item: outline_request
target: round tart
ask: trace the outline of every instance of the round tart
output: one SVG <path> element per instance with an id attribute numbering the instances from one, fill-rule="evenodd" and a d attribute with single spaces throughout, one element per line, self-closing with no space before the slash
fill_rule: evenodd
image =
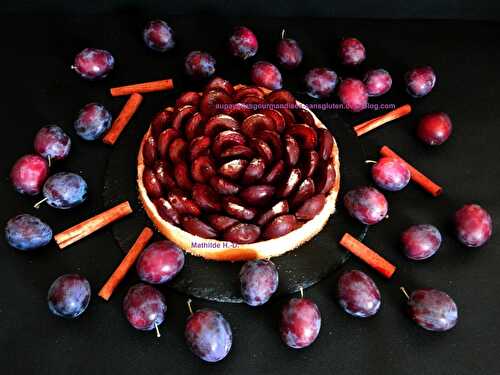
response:
<path id="1" fill-rule="evenodd" d="M 177 99 L 176 106 L 167 108 L 155 116 L 141 143 L 138 155 L 137 180 L 140 199 L 148 216 L 163 235 L 190 254 L 217 261 L 233 261 L 268 258 L 281 255 L 300 246 L 320 232 L 334 211 L 340 182 L 338 146 L 328 130 L 310 110 L 303 106 L 286 90 L 271 91 L 263 88 L 239 85 L 233 87 L 229 82 L 216 77 L 206 87 L 204 93 L 186 92 Z"/>

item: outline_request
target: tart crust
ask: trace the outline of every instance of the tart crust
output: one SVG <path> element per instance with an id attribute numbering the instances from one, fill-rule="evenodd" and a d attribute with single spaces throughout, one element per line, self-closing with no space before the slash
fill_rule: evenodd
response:
<path id="1" fill-rule="evenodd" d="M 326 196 L 326 202 L 324 207 L 313 219 L 308 221 L 297 229 L 281 237 L 249 244 L 235 244 L 225 241 L 213 239 L 206 239 L 192 234 L 166 221 L 159 215 L 155 206 L 149 197 L 143 184 L 143 177 L 144 165 L 142 152 L 143 146 L 151 131 L 149 127 L 141 142 L 137 160 L 137 182 L 139 197 L 148 216 L 152 220 L 158 231 L 185 251 L 195 256 L 199 256 L 209 260 L 224 261 L 240 261 L 258 259 L 267 259 L 281 255 L 298 247 L 311 239 L 324 228 L 329 218 L 335 211 L 336 201 L 340 185 L 340 175 L 339 152 L 335 137 L 332 152 L 332 158 L 336 174 L 334 186 Z M 327 128 L 313 112 L 306 108 L 313 116 L 317 128 Z M 297 105 L 301 105 L 300 101 L 296 101 Z M 173 110 L 171 107 L 166 110 Z"/>

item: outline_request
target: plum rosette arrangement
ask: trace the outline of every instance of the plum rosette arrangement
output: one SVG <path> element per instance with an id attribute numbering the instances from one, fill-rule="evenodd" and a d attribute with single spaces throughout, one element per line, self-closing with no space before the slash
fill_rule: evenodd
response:
<path id="1" fill-rule="evenodd" d="M 261 87 L 238 85 L 234 86 L 223 78 L 215 78 L 206 85 L 204 92 L 185 92 L 176 100 L 175 107 L 168 107 L 155 116 L 142 140 L 138 155 L 137 178 L 140 199 L 147 214 L 162 234 L 187 252 L 207 259 L 229 261 L 270 258 L 294 249 L 314 237 L 324 226 L 334 212 L 340 181 L 338 148 L 334 138 L 324 124 L 307 108 L 297 101 L 289 91 L 282 89 L 272 91 Z"/>

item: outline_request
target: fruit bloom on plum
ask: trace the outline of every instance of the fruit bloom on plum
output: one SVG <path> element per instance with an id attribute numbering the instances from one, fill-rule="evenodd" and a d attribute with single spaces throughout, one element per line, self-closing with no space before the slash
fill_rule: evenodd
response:
<path id="1" fill-rule="evenodd" d="M 52 284 L 49 289 L 47 298 L 49 309 L 52 313 L 58 316 L 68 318 L 75 318 L 81 315 L 86 309 L 90 301 L 91 293 L 90 285 L 87 279 L 77 274 L 66 274 L 56 279 Z"/>
<path id="2" fill-rule="evenodd" d="M 52 160 L 61 160 L 67 157 L 71 148 L 71 140 L 69 137 L 59 126 L 52 125 L 41 128 L 37 133 L 34 140 L 34 148 L 36 152 L 45 158 Z"/>
<path id="3" fill-rule="evenodd" d="M 344 197 L 344 204 L 350 215 L 357 219 L 364 224 L 368 225 L 372 225 L 377 223 L 384 219 L 387 215 L 388 209 L 388 204 L 384 195 L 376 189 L 372 187 L 361 187 L 348 191 Z"/>
<path id="4" fill-rule="evenodd" d="M 321 315 L 318 307 L 313 301 L 307 298 L 292 298 L 283 308 L 281 312 L 280 331 L 281 337 L 284 343 L 291 348 L 300 349 L 309 346 L 315 341 L 319 334 L 321 326 Z"/>
<path id="5" fill-rule="evenodd" d="M 351 78 L 348 78 L 341 81 L 338 87 L 338 95 L 341 102 L 346 108 L 348 110 L 352 112 L 358 112 L 362 111 L 367 108 L 368 100 L 368 94 L 365 86 L 363 82 L 359 80 Z"/>
<path id="6" fill-rule="evenodd" d="M 458 318 L 458 312 L 457 305 L 449 295 L 444 292 L 434 289 L 421 289 L 412 292 L 408 301 L 408 314 L 418 325 L 427 330 L 432 331 L 446 331 L 451 329 L 456 325 Z"/>
<path id="7" fill-rule="evenodd" d="M 230 51 L 233 56 L 238 57 L 244 60 L 255 55 L 258 49 L 258 42 L 257 38 L 253 32 L 249 28 L 242 26 L 236 27 L 232 35 L 229 40 L 229 45 Z"/>
<path id="8" fill-rule="evenodd" d="M 172 242 L 166 240 L 162 241 L 158 241 L 151 244 L 143 251 L 137 261 L 136 266 L 139 277 L 142 281 L 154 284 L 160 284 L 165 283 L 171 280 L 180 272 L 184 265 L 184 253 Z"/>
<path id="9" fill-rule="evenodd" d="M 269 260 L 253 260 L 245 263 L 241 268 L 239 276 L 240 276 L 241 292 L 243 299 L 248 305 L 253 306 L 261 305 L 267 302 L 277 289 L 279 280 L 278 272 L 273 262 Z"/>
<path id="10" fill-rule="evenodd" d="M 397 191 L 401 190 L 409 183 L 411 176 L 410 171 L 404 162 L 397 158 L 383 157 L 377 163 L 373 165 L 371 171 L 372 177 L 377 185 L 381 188 L 390 191 Z"/>
<path id="11" fill-rule="evenodd" d="M 346 38 L 341 41 L 339 50 L 339 54 L 342 64 L 349 65 L 353 66 L 358 65 L 363 62 L 366 58 L 366 53 L 364 45 L 356 38 Z"/>
<path id="12" fill-rule="evenodd" d="M 103 105 L 96 103 L 89 103 L 83 107 L 80 111 L 76 121 L 75 120 L 74 126 L 76 133 L 85 140 L 92 141 L 98 139 L 110 128 L 112 120 L 111 114 Z"/>
<path id="13" fill-rule="evenodd" d="M 376 70 L 371 70 L 366 73 L 363 80 L 367 90 L 368 96 L 373 97 L 381 96 L 389 91 L 392 85 L 392 79 L 390 75 L 386 70 L 382 69 L 374 69 Z"/>
<path id="14" fill-rule="evenodd" d="M 337 74 L 333 71 L 326 68 L 314 68 L 307 73 L 305 77 L 305 81 L 308 95 L 314 98 L 324 98 L 330 96 L 333 92 L 337 84 Z"/>
<path id="15" fill-rule="evenodd" d="M 207 78 L 211 76 L 215 73 L 216 60 L 209 54 L 205 52 L 197 51 L 192 51 L 186 56 L 184 65 L 186 74 L 196 79 Z"/>
<path id="16" fill-rule="evenodd" d="M 280 65 L 289 70 L 294 69 L 299 66 L 302 60 L 303 56 L 302 50 L 297 42 L 293 39 L 286 38 L 280 40 L 277 45 L 276 54 Z"/>
<path id="17" fill-rule="evenodd" d="M 164 320 L 167 307 L 164 296 L 152 286 L 140 283 L 135 285 L 130 288 L 125 297 L 123 303 L 123 310 L 126 317 L 129 322 L 136 330 L 149 331 L 154 329 L 161 324 Z"/>
<path id="18" fill-rule="evenodd" d="M 405 74 L 405 80 L 407 88 L 407 92 L 412 96 L 417 98 L 422 97 L 430 93 L 434 87 L 436 82 L 436 76 L 434 70 L 429 66 L 425 66 L 423 67 L 419 67 L 412 69 Z"/>
<path id="19" fill-rule="evenodd" d="M 437 112 L 424 115 L 420 120 L 417 129 L 417 135 L 420 140 L 431 146 L 440 145 L 444 143 L 451 135 L 453 127 L 450 117 L 445 112 Z"/>
<path id="20" fill-rule="evenodd" d="M 89 80 L 92 80 L 104 78 L 114 69 L 114 58 L 111 53 L 105 50 L 92 48 L 86 48 L 76 55 L 72 68 L 82 77 Z"/>
<path id="21" fill-rule="evenodd" d="M 476 204 L 466 204 L 456 212 L 454 217 L 457 236 L 461 243 L 469 247 L 479 247 L 485 244 L 490 238 L 492 234 L 493 226 L 492 219 L 489 213 L 482 207 Z"/>
<path id="22" fill-rule="evenodd" d="M 10 176 L 11 181 L 15 189 L 21 194 L 34 195 L 39 194 L 50 170 L 46 159 L 38 155 L 25 155 L 17 160 L 11 169 Z"/>
<path id="23" fill-rule="evenodd" d="M 44 246 L 50 242 L 53 234 L 50 226 L 36 217 L 28 214 L 20 214 L 10 219 L 7 223 L 5 229 L 5 237 L 10 246 L 20 250 L 33 250 Z"/>
<path id="24" fill-rule="evenodd" d="M 251 79 L 254 84 L 273 90 L 282 89 L 282 77 L 280 72 L 276 66 L 268 62 L 262 61 L 258 61 L 252 66 L 251 71 Z"/>
<path id="25" fill-rule="evenodd" d="M 339 303 L 345 312 L 353 316 L 363 318 L 372 316 L 376 314 L 381 304 L 381 296 L 379 290 L 374 282 L 369 276 L 362 272 L 357 270 L 344 272 L 339 278 L 337 292 Z"/>
<path id="26" fill-rule="evenodd" d="M 52 207 L 60 209 L 68 209 L 78 205 L 85 201 L 87 197 L 87 183 L 82 177 L 76 174 L 67 172 L 60 172 L 49 177 L 44 185 L 43 190 L 44 197 L 46 198 L 47 203 Z"/>
<path id="27" fill-rule="evenodd" d="M 409 259 L 416 260 L 421 260 L 426 259 L 434 255 L 440 247 L 442 239 L 440 232 L 436 227 L 428 224 L 421 224 L 412 226 L 403 232 L 401 236 L 401 242 L 403 246 L 404 253 Z"/>
<path id="28" fill-rule="evenodd" d="M 149 22 L 148 22 L 143 32 L 143 38 L 146 45 L 151 49 L 155 50 L 159 52 L 165 52 L 173 48 L 175 45 L 172 28 L 163 20 L 154 20 Z"/>

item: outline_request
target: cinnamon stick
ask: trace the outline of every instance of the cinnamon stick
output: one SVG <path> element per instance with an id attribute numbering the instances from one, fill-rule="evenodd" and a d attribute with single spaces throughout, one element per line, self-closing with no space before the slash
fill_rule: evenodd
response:
<path id="1" fill-rule="evenodd" d="M 146 226 L 141 232 L 137 239 L 119 265 L 101 289 L 98 294 L 102 298 L 107 301 L 111 296 L 116 288 L 123 279 L 149 241 L 153 235 L 153 231 Z"/>
<path id="2" fill-rule="evenodd" d="M 127 201 L 118 205 L 80 223 L 54 236 L 56 242 L 60 249 L 64 248 L 83 238 L 84 238 L 107 225 L 131 213 L 132 211 L 131 205 Z"/>
<path id="3" fill-rule="evenodd" d="M 354 131 L 355 131 L 358 137 L 369 132 L 370 131 L 375 129 L 386 123 L 404 116 L 410 113 L 412 109 L 409 104 L 406 104 L 393 110 L 387 113 L 380 116 L 367 121 L 354 127 Z"/>
<path id="4" fill-rule="evenodd" d="M 129 95 L 135 93 L 146 93 L 151 92 L 171 90 L 173 87 L 173 81 L 170 79 L 161 80 L 148 82 L 129 85 L 111 88 L 110 92 L 113 97 L 118 96 Z"/>
<path id="5" fill-rule="evenodd" d="M 373 250 L 368 247 L 359 241 L 346 232 L 339 243 L 352 253 L 358 257 L 377 271 L 387 278 L 389 278 L 395 273 L 396 267 L 378 254 Z"/>
<path id="6" fill-rule="evenodd" d="M 119 115 L 114 122 L 112 126 L 108 132 L 103 138 L 103 142 L 107 144 L 113 145 L 138 108 L 142 101 L 143 97 L 137 93 L 133 93 L 128 100 L 122 109 Z"/>
<path id="7" fill-rule="evenodd" d="M 435 183 L 403 159 L 387 146 L 383 146 L 380 150 L 380 154 L 383 156 L 397 158 L 404 162 L 410 171 L 411 175 L 411 179 L 421 186 L 435 197 L 439 196 L 442 192 L 443 188 Z"/>

